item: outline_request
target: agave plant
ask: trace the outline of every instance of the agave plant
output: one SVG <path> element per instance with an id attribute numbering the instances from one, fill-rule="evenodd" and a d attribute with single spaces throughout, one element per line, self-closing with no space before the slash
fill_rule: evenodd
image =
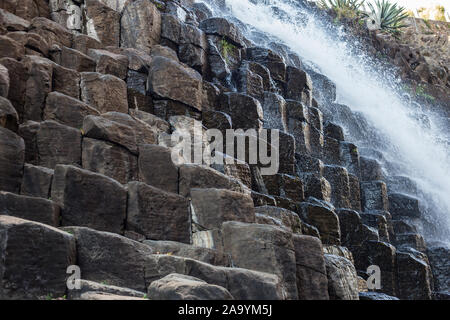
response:
<path id="1" fill-rule="evenodd" d="M 369 15 L 369 24 L 377 25 L 377 28 L 387 31 L 394 34 L 399 32 L 401 28 L 406 27 L 406 25 L 402 23 L 409 16 L 405 8 L 401 7 L 397 7 L 397 4 L 388 2 L 387 0 L 378 0 L 375 2 L 375 6 L 371 3 L 367 3 L 370 11 Z"/>

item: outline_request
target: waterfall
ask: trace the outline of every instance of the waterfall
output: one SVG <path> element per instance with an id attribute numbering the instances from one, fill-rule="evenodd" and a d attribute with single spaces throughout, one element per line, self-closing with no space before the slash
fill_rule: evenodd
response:
<path id="1" fill-rule="evenodd" d="M 374 62 L 363 50 L 359 50 L 356 41 L 348 40 L 341 28 L 323 18 L 300 0 L 203 0 L 205 4 L 209 5 L 215 15 L 234 19 L 242 28 L 245 35 L 257 45 L 264 46 L 273 41 L 283 43 L 302 58 L 302 62 L 309 68 L 326 76 L 336 84 L 337 92 L 337 103 L 347 105 L 353 111 L 361 115 L 374 131 L 363 138 L 354 135 L 348 123 L 338 120 L 346 131 L 346 139 L 362 147 L 377 149 L 383 156 L 387 174 L 391 176 L 407 176 L 417 183 L 419 194 L 426 220 L 437 229 L 433 234 L 426 235 L 428 240 L 436 238 L 446 241 L 450 241 L 450 182 L 449 129 L 446 123 L 447 119 L 417 104 L 403 92 L 401 82 L 393 76 L 393 72 L 380 67 L 379 63 Z M 219 10 L 214 4 L 221 1 L 228 8 Z M 405 187 L 404 192 L 409 192 Z"/>

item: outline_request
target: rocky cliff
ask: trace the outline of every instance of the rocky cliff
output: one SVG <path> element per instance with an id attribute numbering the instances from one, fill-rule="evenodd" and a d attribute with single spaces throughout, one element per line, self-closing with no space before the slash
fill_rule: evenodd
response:
<path id="1" fill-rule="evenodd" d="M 422 213 L 416 196 L 396 192 L 396 182 L 385 177 L 378 161 L 361 155 L 357 146 L 348 142 L 341 127 L 330 121 L 329 111 L 360 121 L 345 105 L 336 104 L 336 85 L 320 74 L 306 71 L 299 56 L 283 46 L 261 47 L 244 37 L 240 25 L 214 15 L 206 5 L 188 0 L 155 1 L 147 0 L 5 0 L 0 8 L 0 299 L 41 299 L 50 298 L 87 299 L 390 299 L 449 299 L 449 248 L 438 244 L 426 244 L 415 226 Z M 200 126 L 200 144 L 204 144 L 206 129 L 280 130 L 277 141 L 269 140 L 269 149 L 280 151 L 278 174 L 262 175 L 263 164 L 232 160 L 223 164 L 191 163 L 184 158 L 173 162 L 173 136 L 179 132 L 193 133 Z M 369 266 L 380 267 L 381 289 L 368 290 Z M 80 267 L 81 279 L 79 288 L 68 288 L 68 266 Z"/>

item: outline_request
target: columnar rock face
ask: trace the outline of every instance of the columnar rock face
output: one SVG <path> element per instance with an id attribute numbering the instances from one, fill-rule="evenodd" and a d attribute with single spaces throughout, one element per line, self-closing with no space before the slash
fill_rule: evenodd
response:
<path id="1" fill-rule="evenodd" d="M 82 128 L 83 124 L 83 120 L 85 116 L 90 115 L 97 115 L 99 114 L 97 110 L 82 102 L 77 99 L 58 92 L 52 92 L 47 96 L 46 103 L 44 110 L 43 119 L 46 120 L 54 120 L 62 124 L 78 129 Z"/>
<path id="2" fill-rule="evenodd" d="M 128 188 L 127 229 L 144 235 L 146 238 L 156 240 L 169 240 L 187 243 L 190 243 L 190 213 L 188 200 L 176 194 L 166 192 L 140 182 L 130 182 Z"/>
<path id="3" fill-rule="evenodd" d="M 143 299 L 146 295 L 152 299 L 354 299 L 443 299 L 448 296 L 448 249 L 443 245 L 426 242 L 421 232 L 432 228 L 426 220 L 419 190 L 412 178 L 397 175 L 397 164 L 389 162 L 376 143 L 373 148 L 361 148 L 345 139 L 371 144 L 372 129 L 362 115 L 337 102 L 336 84 L 308 67 L 288 46 L 274 41 L 272 37 L 232 18 L 214 17 L 207 5 L 189 0 L 156 1 L 152 0 L 0 0 L 0 248 L 0 299 L 58 298 L 67 295 L 67 299 Z M 234 141 L 258 142 L 255 150 L 237 154 L 237 147 L 212 150 L 208 129 L 216 129 L 226 137 L 227 129 L 235 130 Z M 66 267 L 75 264 L 80 266 L 83 278 L 81 290 L 66 290 Z M 382 288 L 368 293 L 369 265 L 380 267 Z M 179 152 L 176 139 L 179 133 L 193 138 L 191 152 Z M 277 170 L 268 176 L 266 153 Z M 223 0 L 216 4 L 228 11 Z M 209 163 L 212 157 L 225 163 Z"/>
<path id="4" fill-rule="evenodd" d="M 29 164 L 25 164 L 24 167 L 23 179 L 21 187 L 21 194 L 24 195 L 43 198 L 49 198 L 50 196 L 51 185 L 54 171 L 51 169 L 43 167 L 35 166 Z"/>
<path id="5" fill-rule="evenodd" d="M 76 239 L 77 253 L 77 262 L 83 273 L 82 275 L 84 279 L 106 284 L 126 287 L 143 292 L 146 291 L 145 275 L 144 270 L 145 260 L 148 255 L 152 254 L 151 248 L 145 245 L 120 236 L 119 235 L 106 232 L 101 232 L 82 227 L 68 227 L 63 229 L 73 234 Z"/>
<path id="6" fill-rule="evenodd" d="M 88 104 L 102 113 L 112 111 L 116 111 L 124 113 L 128 113 L 128 107 L 126 83 L 117 77 L 93 72 L 83 72 L 81 75 L 81 95 L 82 101 Z"/>
<path id="7" fill-rule="evenodd" d="M 289 233 L 277 227 L 266 225 L 248 224 L 237 222 L 225 222 L 222 227 L 222 231 L 223 251 L 231 253 L 231 258 L 236 266 L 261 271 L 274 273 L 279 276 L 283 283 L 287 299 L 297 299 L 298 295 L 297 286 L 295 281 L 296 277 L 295 252 L 292 237 Z"/>
<path id="8" fill-rule="evenodd" d="M 84 9 L 85 21 L 84 25 L 85 33 L 99 41 L 106 46 L 119 46 L 120 32 L 120 13 L 110 8 L 101 1 L 95 0 L 86 0 Z"/>
<path id="9" fill-rule="evenodd" d="M 9 191 L 17 193 L 20 189 L 21 180 L 23 175 L 23 165 L 25 157 L 25 145 L 23 139 L 8 129 L 0 127 L 0 145 L 2 151 L 0 155 L 0 186 L 1 190 Z"/>
<path id="10" fill-rule="evenodd" d="M 419 300 L 430 300 L 432 293 L 432 279 L 430 267 L 427 262 L 411 253 L 405 252 L 398 252 L 396 257 L 397 265 L 397 275 L 398 295 L 401 299 L 412 300 L 418 299 Z"/>
<path id="11" fill-rule="evenodd" d="M 348 259 L 338 256 L 327 254 L 325 256 L 325 261 L 328 279 L 328 291 L 331 300 L 359 300 L 356 271 L 352 263 Z"/>
<path id="12" fill-rule="evenodd" d="M 48 226 L 14 217 L 1 215 L 0 220 L 0 242 L 2 249 L 0 267 L 1 272 L 0 285 L 0 299 L 42 299 L 47 296 L 62 297 L 66 291 L 66 280 L 68 276 L 66 272 L 68 266 L 75 264 L 76 258 L 75 238 L 70 234 Z"/>
<path id="13" fill-rule="evenodd" d="M 211 285 L 204 281 L 194 277 L 177 274 L 171 274 L 161 279 L 152 282 L 148 289 L 148 297 L 152 300 L 232 300 L 233 298 L 229 292 L 225 288 L 215 285 Z"/>
<path id="14" fill-rule="evenodd" d="M 158 56 L 153 59 L 150 68 L 150 72 L 148 81 L 151 93 L 158 98 L 175 100 L 197 109 L 201 111 L 202 85 L 202 79 L 199 73 L 192 69 L 182 65 L 178 62 L 164 57 Z"/>
<path id="15" fill-rule="evenodd" d="M 255 212 L 252 198 L 248 195 L 223 189 L 191 189 L 192 207 L 193 222 L 206 229 L 216 229 L 220 228 L 223 222 L 230 221 L 238 221 L 250 223 L 255 222 Z"/>
<path id="16" fill-rule="evenodd" d="M 8 215 L 20 218 L 43 223 L 55 227 L 59 226 L 60 221 L 60 208 L 53 201 L 45 199 L 25 196 L 20 196 L 13 193 L 4 192 L 0 192 L 0 212 L 4 215 Z"/>
<path id="17" fill-rule="evenodd" d="M 315 237 L 307 236 L 293 235 L 293 242 L 295 251 L 296 271 L 298 294 L 298 298 L 302 300 L 328 300 L 329 296 L 328 291 L 328 286 L 327 271 L 325 267 L 325 263 L 321 241 Z"/>
<path id="18" fill-rule="evenodd" d="M 151 1 L 143 0 L 140 0 L 127 4 L 121 16 L 121 32 L 120 37 L 121 46 L 125 47 L 129 47 L 142 50 L 145 52 L 150 53 L 149 49 L 155 44 L 159 43 L 161 32 L 161 15 L 158 9 Z"/>
<path id="19" fill-rule="evenodd" d="M 334 208 L 325 202 L 319 201 L 313 198 L 307 200 L 312 202 L 305 202 L 302 206 L 302 217 L 304 217 L 305 221 L 314 226 L 319 230 L 321 237 L 322 242 L 329 244 L 334 244 L 339 245 L 341 241 L 341 232 L 339 224 L 339 219 L 335 212 L 334 213 Z"/>
<path id="20" fill-rule="evenodd" d="M 242 188 L 238 181 L 228 176 L 206 166 L 187 164 L 179 166 L 179 193 L 183 196 L 189 196 L 192 188 L 209 188 L 226 189 L 241 192 Z"/>
<path id="21" fill-rule="evenodd" d="M 147 184 L 172 193 L 178 193 L 179 170 L 172 161 L 172 153 L 170 149 L 163 146 L 160 146 L 147 144 L 139 146 L 139 180 Z M 181 191 L 181 195 L 185 196 Z"/>
<path id="22" fill-rule="evenodd" d="M 116 181 L 103 175 L 97 174 L 72 166 L 62 165 L 58 165 L 55 169 L 51 191 L 52 199 L 61 206 L 62 226 L 85 226 L 100 230 L 113 232 L 121 234 L 123 232 L 125 223 L 127 194 L 126 189 Z"/>
<path id="23" fill-rule="evenodd" d="M 29 121 L 23 124 L 19 128 L 19 133 L 24 137 L 26 148 L 26 161 L 32 164 L 47 167 L 52 169 L 58 164 L 80 164 L 81 160 L 81 134 L 80 130 L 64 125 L 52 120 L 48 120 L 43 122 L 37 122 Z"/>

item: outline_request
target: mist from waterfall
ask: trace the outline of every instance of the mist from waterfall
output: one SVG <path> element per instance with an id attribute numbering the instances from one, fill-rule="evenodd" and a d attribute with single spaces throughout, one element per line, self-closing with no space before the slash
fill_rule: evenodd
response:
<path id="1" fill-rule="evenodd" d="M 439 239 L 450 241 L 450 158 L 447 137 L 449 128 L 441 125 L 439 117 L 419 106 L 406 100 L 400 88 L 400 81 L 393 78 L 392 74 L 380 68 L 361 50 L 355 50 L 355 43 L 342 40 L 343 31 L 339 27 L 327 25 L 325 21 L 305 7 L 298 5 L 300 1 L 282 0 L 251 1 L 247 0 L 224 0 L 230 11 L 215 11 L 215 15 L 230 15 L 251 27 L 245 32 L 245 36 L 259 45 L 264 45 L 260 39 L 252 36 L 254 30 L 259 30 L 274 38 L 270 41 L 281 41 L 301 57 L 302 61 L 331 79 L 337 86 L 337 102 L 349 106 L 352 111 L 358 111 L 364 116 L 368 123 L 380 132 L 377 139 L 382 139 L 383 150 L 379 150 L 389 162 L 399 163 L 399 167 L 394 174 L 408 176 L 417 183 L 429 222 L 439 229 Z M 370 140 L 363 141 L 355 140 L 346 129 L 346 139 L 355 143 L 360 147 L 372 147 Z M 197 1 L 211 5 L 212 0 Z M 273 10 L 276 6 L 282 13 Z M 340 123 L 345 129 L 347 123 Z"/>

